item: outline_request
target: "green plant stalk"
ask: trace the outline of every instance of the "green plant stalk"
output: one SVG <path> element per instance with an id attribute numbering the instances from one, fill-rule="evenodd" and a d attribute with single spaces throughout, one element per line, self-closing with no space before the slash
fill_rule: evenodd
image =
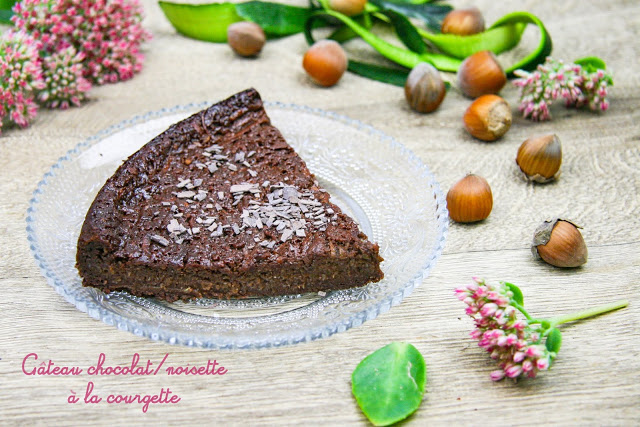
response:
<path id="1" fill-rule="evenodd" d="M 541 20 L 528 12 L 514 12 L 504 16 L 496 21 L 493 25 L 484 32 L 468 36 L 462 36 L 450 34 L 436 34 L 429 32 L 423 28 L 417 28 L 418 33 L 440 51 L 446 55 L 459 59 L 463 59 L 479 51 L 489 50 L 497 54 L 513 49 L 520 41 L 523 33 L 528 24 L 536 25 L 540 31 L 541 35 L 539 44 L 533 52 L 506 69 L 507 74 L 511 77 L 516 69 L 533 70 L 538 64 L 543 63 L 552 50 L 552 41 Z M 383 21 L 390 22 L 385 17 L 380 17 Z"/>
<path id="2" fill-rule="evenodd" d="M 500 54 L 513 48 L 519 43 L 527 23 L 515 23 L 514 24 L 502 25 L 477 34 L 467 36 L 463 36 L 448 34 L 434 34 L 422 28 L 417 28 L 420 36 L 432 43 L 436 48 L 444 53 L 459 59 L 463 59 L 479 51 L 489 50 L 496 54 Z"/>
<path id="3" fill-rule="evenodd" d="M 532 317 L 524 308 L 524 307 L 516 302 L 513 301 L 509 304 L 511 305 L 522 313 L 530 324 L 533 323 L 539 323 L 541 322 L 536 319 L 532 318 Z"/>
<path id="4" fill-rule="evenodd" d="M 626 300 L 621 300 L 612 303 L 559 316 L 549 319 L 538 319 L 534 318 L 525 310 L 523 306 L 514 301 L 509 304 L 521 312 L 525 317 L 530 325 L 539 324 L 541 327 L 541 337 L 545 336 L 554 328 L 562 324 L 595 316 L 625 307 L 630 303 Z"/>
<path id="5" fill-rule="evenodd" d="M 600 306 L 579 311 L 568 314 L 555 317 L 547 320 L 550 329 L 562 324 L 573 321 L 580 320 L 623 308 L 629 305 L 629 300 L 621 300 L 615 302 Z"/>
<path id="6" fill-rule="evenodd" d="M 496 21 L 489 29 L 492 29 L 504 25 L 519 23 L 530 23 L 538 26 L 541 34 L 540 42 L 535 50 L 524 58 L 509 67 L 505 70 L 508 76 L 512 77 L 515 70 L 521 69 L 529 71 L 535 69 L 537 66 L 545 61 L 546 57 L 550 55 L 553 47 L 551 38 L 541 20 L 536 16 L 526 12 L 515 12 L 506 15 Z"/>
<path id="7" fill-rule="evenodd" d="M 328 38 L 335 41 L 339 43 L 343 43 L 357 37 L 357 35 L 349 26 L 343 25 L 338 28 L 330 34 Z M 371 15 L 365 12 L 364 14 L 360 16 L 355 18 L 357 22 L 367 29 L 371 29 L 373 23 L 371 17 Z"/>
<path id="8" fill-rule="evenodd" d="M 446 55 L 428 52 L 428 53 L 419 54 L 396 46 L 382 39 L 358 24 L 350 18 L 340 13 L 330 10 L 325 10 L 312 15 L 311 19 L 320 17 L 326 15 L 333 17 L 343 22 L 384 57 L 406 68 L 414 68 L 418 63 L 425 62 L 430 63 L 439 70 L 445 71 L 456 72 L 461 62 L 459 59 L 453 58 Z M 305 31 L 305 35 L 309 44 L 313 44 L 313 39 L 311 35 L 310 24 Z"/>

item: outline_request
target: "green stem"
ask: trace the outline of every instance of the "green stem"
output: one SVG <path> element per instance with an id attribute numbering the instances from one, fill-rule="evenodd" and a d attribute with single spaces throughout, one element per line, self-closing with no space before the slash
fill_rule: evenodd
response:
<path id="1" fill-rule="evenodd" d="M 321 6 L 324 10 L 331 10 L 329 3 L 329 0 L 318 0 Z"/>
<path id="2" fill-rule="evenodd" d="M 564 323 L 583 319 L 595 316 L 628 306 L 629 302 L 628 300 L 622 300 L 601 306 L 588 309 L 572 313 L 555 317 L 548 320 L 551 328 L 555 327 Z"/>
<path id="3" fill-rule="evenodd" d="M 520 311 L 526 318 L 529 323 L 538 323 L 540 322 L 535 320 L 537 319 L 533 319 L 531 315 L 525 310 L 523 306 L 513 301 L 512 300 L 511 305 Z"/>
<path id="4" fill-rule="evenodd" d="M 550 55 L 552 50 L 552 41 L 550 36 L 541 20 L 537 17 L 527 12 L 514 12 L 504 16 L 496 21 L 489 29 L 490 30 L 500 26 L 519 23 L 528 23 L 536 25 L 539 29 L 541 38 L 536 49 L 524 58 L 506 68 L 505 71 L 509 77 L 513 76 L 513 72 L 518 69 L 523 69 L 529 71 L 535 69 L 537 65 L 543 63 L 546 57 Z"/>
<path id="5" fill-rule="evenodd" d="M 345 15 L 331 10 L 324 10 L 311 16 L 311 20 L 327 15 L 338 19 L 348 26 L 359 36 L 383 56 L 397 64 L 411 69 L 419 63 L 424 62 L 432 63 L 438 70 L 456 72 L 461 62 L 459 59 L 453 58 L 442 54 L 428 53 L 419 54 L 396 46 L 380 38 Z M 313 39 L 310 34 L 312 25 L 308 22 L 305 32 L 309 44 L 313 44 Z"/>
<path id="6" fill-rule="evenodd" d="M 422 28 L 418 28 L 419 35 L 428 40 L 437 48 L 442 52 L 456 58 L 463 59 L 479 51 L 485 50 L 489 50 L 495 53 L 496 55 L 514 48 L 520 41 L 522 35 L 527 24 L 525 23 L 516 23 L 512 24 L 504 25 L 489 29 L 481 33 L 468 36 L 461 36 L 450 34 L 434 34 Z"/>

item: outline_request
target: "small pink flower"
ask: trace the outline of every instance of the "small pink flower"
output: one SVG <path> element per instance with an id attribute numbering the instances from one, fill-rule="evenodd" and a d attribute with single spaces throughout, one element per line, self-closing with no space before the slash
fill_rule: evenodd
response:
<path id="1" fill-rule="evenodd" d="M 496 340 L 496 344 L 501 347 L 505 347 L 507 345 L 508 339 L 506 336 L 502 336 Z"/>
<path id="2" fill-rule="evenodd" d="M 536 361 L 536 367 L 540 370 L 547 370 L 549 367 L 549 359 L 547 358 L 541 358 Z"/>
<path id="3" fill-rule="evenodd" d="M 512 333 L 506 337 L 506 344 L 510 346 L 511 346 L 515 345 L 518 341 L 518 336 Z"/>
<path id="4" fill-rule="evenodd" d="M 498 381 L 502 380 L 505 376 L 505 372 L 502 370 L 496 370 L 492 372 L 491 371 L 490 378 L 494 381 Z"/>
<path id="5" fill-rule="evenodd" d="M 511 327 L 519 331 L 523 331 L 528 325 L 528 323 L 522 320 L 517 320 L 519 321 L 514 322 Z"/>
<path id="6" fill-rule="evenodd" d="M 536 345 L 530 345 L 525 352 L 526 356 L 532 358 L 538 358 L 542 356 L 543 355 L 543 351 L 542 351 L 540 346 Z"/>
<path id="7" fill-rule="evenodd" d="M 480 311 L 480 314 L 484 317 L 489 317 L 494 315 L 498 309 L 498 306 L 494 303 L 487 303 L 489 304 L 484 304 Z"/>
<path id="8" fill-rule="evenodd" d="M 521 365 L 511 365 L 507 367 L 506 366 L 504 371 L 506 376 L 510 378 L 515 378 L 521 375 L 523 371 L 523 369 Z"/>
<path id="9" fill-rule="evenodd" d="M 514 353 L 513 357 L 513 361 L 516 363 L 521 363 L 525 358 L 525 353 L 521 352 L 522 351 L 518 351 Z"/>
<path id="10" fill-rule="evenodd" d="M 522 367 L 524 372 L 529 372 L 533 370 L 534 369 L 534 365 L 532 361 L 530 360 L 524 360 L 522 363 Z"/>

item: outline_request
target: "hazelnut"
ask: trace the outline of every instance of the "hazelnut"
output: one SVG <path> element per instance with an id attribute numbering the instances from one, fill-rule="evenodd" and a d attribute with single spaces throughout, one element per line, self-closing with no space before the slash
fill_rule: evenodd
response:
<path id="1" fill-rule="evenodd" d="M 535 258 L 540 258 L 552 265 L 558 267 L 577 267 L 587 263 L 588 251 L 582 235 L 575 224 L 566 220 L 557 218 L 550 221 L 546 221 L 535 230 L 532 246 L 532 251 Z"/>
<path id="2" fill-rule="evenodd" d="M 237 22 L 230 25 L 227 30 L 227 37 L 229 45 L 238 55 L 248 57 L 255 56 L 260 52 L 266 41 L 266 37 L 262 28 L 258 25 L 252 22 Z"/>
<path id="3" fill-rule="evenodd" d="M 519 148 L 517 153 L 516 162 L 527 179 L 534 182 L 545 183 L 554 180 L 560 175 L 560 168 L 562 161 L 562 150 L 559 138 L 553 134 L 541 136 L 532 137 L 524 141 Z"/>
<path id="4" fill-rule="evenodd" d="M 509 104 L 502 98 L 496 95 L 484 95 L 474 100 L 465 113 L 463 119 L 466 130 L 474 137 L 486 141 L 492 141 L 496 140 L 502 136 L 509 130 L 512 119 L 512 115 Z"/>
<path id="5" fill-rule="evenodd" d="M 457 72 L 458 85 L 463 94 L 469 97 L 474 98 L 487 94 L 496 94 L 503 88 L 507 81 L 506 75 L 493 53 L 489 51 L 480 51 L 466 58 L 460 66 Z"/>
<path id="6" fill-rule="evenodd" d="M 413 68 L 409 74 L 405 84 L 405 98 L 413 110 L 423 113 L 428 113 L 437 109 L 445 97 L 446 91 L 444 83 L 438 71 L 432 65 L 425 63 L 420 63 Z"/>
<path id="7" fill-rule="evenodd" d="M 327 87 L 335 85 L 340 79 L 346 70 L 348 63 L 346 54 L 340 44 L 332 40 L 320 40 L 312 45 L 307 51 L 303 58 L 303 67 L 315 83 Z"/>
<path id="8" fill-rule="evenodd" d="M 486 179 L 477 175 L 469 174 L 451 187 L 447 194 L 446 200 L 450 218 L 457 222 L 465 223 L 481 221 L 487 218 L 491 212 L 493 204 L 492 191 Z"/>
<path id="9" fill-rule="evenodd" d="M 329 0 L 329 7 L 334 10 L 343 14 L 349 16 L 357 15 L 363 12 L 366 4 L 367 0 Z"/>
<path id="10" fill-rule="evenodd" d="M 483 16 L 479 9 L 475 7 L 465 9 L 459 9 L 453 10 L 446 15 L 441 26 L 441 32 L 444 34 L 452 34 L 464 36 L 479 33 L 485 31 L 485 24 Z"/>

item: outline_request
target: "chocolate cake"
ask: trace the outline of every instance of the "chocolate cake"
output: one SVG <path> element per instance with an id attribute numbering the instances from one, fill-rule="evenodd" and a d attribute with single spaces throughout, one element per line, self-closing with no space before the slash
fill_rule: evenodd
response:
<path id="1" fill-rule="evenodd" d="M 368 241 L 355 222 L 329 201 L 329 194 L 321 188 L 302 160 L 270 122 L 258 93 L 251 88 L 178 122 L 153 139 L 125 161 L 99 192 L 86 215 L 77 246 L 77 267 L 85 285 L 106 291 L 125 290 L 137 296 L 150 296 L 170 301 L 200 298 L 238 298 L 272 296 L 334 290 L 360 286 L 382 279 L 378 246 Z"/>

